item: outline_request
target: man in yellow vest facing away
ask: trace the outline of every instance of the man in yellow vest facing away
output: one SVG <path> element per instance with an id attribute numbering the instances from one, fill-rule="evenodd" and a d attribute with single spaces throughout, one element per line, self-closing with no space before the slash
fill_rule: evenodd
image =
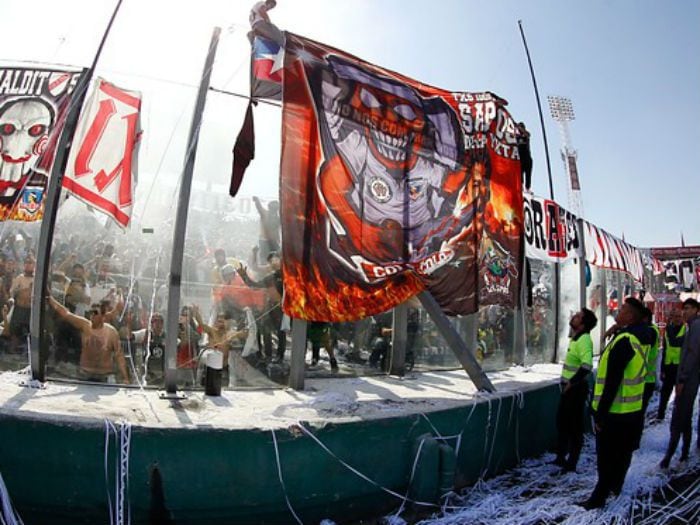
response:
<path id="1" fill-rule="evenodd" d="M 585 307 L 573 315 L 570 321 L 570 340 L 561 375 L 561 396 L 556 419 L 558 435 L 557 456 L 554 462 L 568 472 L 575 471 L 583 444 L 584 424 L 584 409 L 589 390 L 588 381 L 588 375 L 592 370 L 593 344 L 590 333 L 597 323 L 597 318 L 593 312 Z"/>
<path id="2" fill-rule="evenodd" d="M 597 483 L 589 499 L 579 505 L 587 509 L 600 508 L 604 506 L 610 493 L 620 494 L 634 452 L 639 446 L 643 425 L 642 405 L 646 372 L 646 364 L 643 348 L 635 333 L 644 316 L 644 305 L 636 298 L 627 298 L 619 310 L 616 320 L 619 330 L 601 354 L 596 377 L 592 404 L 596 437 L 597 466 L 598 478 Z"/>
<path id="3" fill-rule="evenodd" d="M 678 368 L 680 361 L 681 350 L 686 331 L 686 327 L 683 320 L 683 315 L 681 310 L 673 309 L 669 316 L 669 321 L 665 328 L 664 343 L 661 371 L 661 376 L 662 384 L 658 408 L 657 420 L 662 421 L 665 417 L 667 405 L 676 382 Z"/>
<path id="4" fill-rule="evenodd" d="M 643 323 L 646 334 L 646 340 L 642 340 L 642 336 L 638 335 L 644 348 L 646 357 L 647 371 L 645 379 L 645 384 L 642 413 L 645 415 L 650 400 L 656 387 L 657 369 L 657 362 L 659 350 L 660 334 L 658 326 L 653 323 L 653 314 L 651 310 L 645 306 Z"/>

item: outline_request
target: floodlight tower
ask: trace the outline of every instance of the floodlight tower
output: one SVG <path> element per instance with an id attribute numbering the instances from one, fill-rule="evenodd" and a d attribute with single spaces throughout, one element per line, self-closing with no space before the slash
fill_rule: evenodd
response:
<path id="1" fill-rule="evenodd" d="M 570 99 L 558 96 L 547 96 L 552 118 L 558 123 L 560 133 L 562 142 L 561 155 L 569 181 L 567 188 L 569 210 L 579 217 L 583 217 L 583 209 L 580 192 L 580 184 L 577 167 L 577 151 L 572 147 L 569 129 L 568 122 L 574 120 L 575 116 L 572 103 Z"/>

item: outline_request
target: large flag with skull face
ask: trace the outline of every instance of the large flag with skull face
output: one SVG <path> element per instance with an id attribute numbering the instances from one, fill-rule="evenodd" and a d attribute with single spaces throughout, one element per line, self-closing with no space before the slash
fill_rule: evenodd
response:
<path id="1" fill-rule="evenodd" d="M 34 221 L 43 218 L 43 199 L 57 141 L 61 131 L 74 90 L 82 72 L 74 70 L 33 67 L 0 67 L 0 220 Z"/>
<path id="2" fill-rule="evenodd" d="M 425 85 L 327 46 L 287 33 L 283 93 L 283 145 L 280 186 L 283 235 L 284 310 L 293 317 L 325 321 L 355 320 L 387 310 L 428 288 L 447 314 L 474 313 L 480 304 L 514 305 L 518 289 L 522 230 L 522 198 L 515 123 L 505 108 L 506 101 L 490 93 L 451 92 Z"/>

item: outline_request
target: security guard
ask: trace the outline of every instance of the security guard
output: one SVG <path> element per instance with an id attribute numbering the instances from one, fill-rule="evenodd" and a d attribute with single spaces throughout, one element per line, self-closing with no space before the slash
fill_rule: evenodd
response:
<path id="1" fill-rule="evenodd" d="M 595 423 L 598 481 L 589 499 L 579 504 L 587 509 L 603 507 L 610 493 L 619 494 L 631 462 L 632 454 L 639 446 L 643 425 L 643 415 L 642 408 L 645 378 L 647 371 L 643 348 L 638 338 L 630 328 L 642 322 L 645 306 L 636 298 L 627 298 L 619 311 L 616 321 L 620 330 L 606 347 L 601 355 L 596 378 L 592 405 Z"/>
<path id="2" fill-rule="evenodd" d="M 561 375 L 561 394 L 556 420 L 558 433 L 557 454 L 554 464 L 560 466 L 567 472 L 575 471 L 583 444 L 584 424 L 584 409 L 589 390 L 588 376 L 592 369 L 593 343 L 590 333 L 597 323 L 597 318 L 593 312 L 585 307 L 570 319 L 570 341 Z"/>
<path id="3" fill-rule="evenodd" d="M 666 326 L 665 330 L 663 356 L 661 374 L 662 385 L 661 389 L 657 417 L 658 421 L 664 420 L 667 405 L 676 382 L 678 367 L 680 362 L 681 350 L 686 331 L 686 327 L 683 321 L 682 311 L 675 309 L 669 314 L 669 322 Z"/>
<path id="4" fill-rule="evenodd" d="M 651 310 L 645 306 L 644 311 L 643 328 L 646 332 L 645 341 L 641 335 L 638 336 L 644 348 L 647 367 L 647 373 L 645 378 L 645 382 L 642 413 L 645 413 L 656 386 L 657 366 L 657 361 L 659 350 L 660 333 L 657 325 L 653 323 L 653 314 Z"/>

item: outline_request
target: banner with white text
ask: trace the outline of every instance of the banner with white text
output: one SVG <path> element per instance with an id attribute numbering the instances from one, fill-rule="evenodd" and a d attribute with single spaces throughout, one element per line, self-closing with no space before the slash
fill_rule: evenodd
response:
<path id="1" fill-rule="evenodd" d="M 514 307 L 520 282 L 522 219 L 521 176 L 516 127 L 503 99 L 489 92 L 452 92 L 432 87 L 319 43 L 288 33 L 285 57 L 282 161 L 280 181 L 284 276 L 284 309 L 291 317 L 321 321 L 341 321 L 359 319 L 388 310 L 427 288 L 447 314 L 468 314 L 489 303 Z"/>
<path id="2" fill-rule="evenodd" d="M 524 207 L 524 232 L 526 252 L 526 257 L 552 262 L 561 262 L 579 258 L 583 255 L 583 250 L 576 216 L 552 200 L 539 197 L 527 193 L 523 195 Z"/>

